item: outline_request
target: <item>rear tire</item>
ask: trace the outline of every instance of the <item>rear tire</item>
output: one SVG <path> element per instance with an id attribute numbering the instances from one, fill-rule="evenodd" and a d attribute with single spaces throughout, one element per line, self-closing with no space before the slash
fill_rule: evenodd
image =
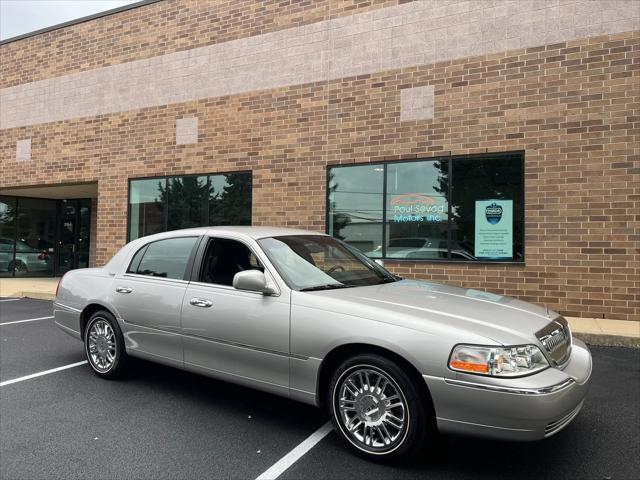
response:
<path id="1" fill-rule="evenodd" d="M 387 358 L 376 354 L 365 354 L 352 357 L 343 362 L 334 372 L 328 391 L 328 403 L 331 420 L 338 435 L 353 451 L 369 460 L 391 462 L 415 454 L 421 450 L 424 444 L 430 425 L 427 405 L 422 393 L 411 378 L 395 363 Z"/>
<path id="2" fill-rule="evenodd" d="M 125 369 L 127 362 L 127 357 L 122 332 L 115 318 L 108 311 L 100 310 L 91 315 L 85 329 L 84 336 L 85 355 L 89 364 L 96 375 L 102 378 L 112 379 L 121 376 Z"/>

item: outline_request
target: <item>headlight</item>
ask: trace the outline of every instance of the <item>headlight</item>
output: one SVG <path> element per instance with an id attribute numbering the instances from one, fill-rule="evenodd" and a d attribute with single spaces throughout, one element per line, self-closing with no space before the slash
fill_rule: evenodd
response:
<path id="1" fill-rule="evenodd" d="M 450 354 L 449 367 L 455 371 L 479 374 L 490 376 L 509 377 L 520 376 L 533 373 L 547 368 L 549 364 L 539 348 L 533 345 L 506 347 L 477 346 L 473 345 L 457 345 Z"/>

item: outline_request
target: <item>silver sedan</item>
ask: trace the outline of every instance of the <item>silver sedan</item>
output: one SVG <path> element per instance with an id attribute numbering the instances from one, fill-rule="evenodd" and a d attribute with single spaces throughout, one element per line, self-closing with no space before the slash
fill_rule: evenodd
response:
<path id="1" fill-rule="evenodd" d="M 535 440 L 551 436 L 569 424 L 581 409 L 591 376 L 591 356 L 585 344 L 573 338 L 566 320 L 555 312 L 514 299 L 480 291 L 399 278 L 348 245 L 329 236 L 301 230 L 252 227 L 215 227 L 168 232 L 139 239 L 124 246 L 104 268 L 74 270 L 62 277 L 54 306 L 56 325 L 84 342 L 88 363 L 99 377 L 112 378 L 124 372 L 129 355 L 233 382 L 327 408 L 336 430 L 347 445 L 368 458 L 393 459 L 420 451 L 425 441 L 433 440 L 438 431 L 512 440 Z"/>

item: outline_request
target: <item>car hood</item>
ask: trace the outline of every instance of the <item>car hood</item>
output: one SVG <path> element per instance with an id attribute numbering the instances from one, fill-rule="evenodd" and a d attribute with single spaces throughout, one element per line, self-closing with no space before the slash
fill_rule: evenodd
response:
<path id="1" fill-rule="evenodd" d="M 444 325 L 448 330 L 457 330 L 476 334 L 503 344 L 514 344 L 536 341 L 535 333 L 559 315 L 545 308 L 512 298 L 482 291 L 417 280 L 402 280 L 397 282 L 378 285 L 313 292 L 315 298 L 322 301 L 315 306 L 328 310 L 369 318 L 376 321 L 395 324 L 427 332 L 438 333 Z"/>

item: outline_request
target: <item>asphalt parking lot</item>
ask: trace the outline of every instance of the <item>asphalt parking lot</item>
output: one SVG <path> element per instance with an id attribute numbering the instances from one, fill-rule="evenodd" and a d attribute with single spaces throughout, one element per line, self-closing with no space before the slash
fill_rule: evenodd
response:
<path id="1" fill-rule="evenodd" d="M 283 463 L 282 459 L 327 422 L 324 411 L 278 397 L 141 361 L 132 362 L 130 374 L 124 380 L 108 381 L 96 378 L 86 364 L 48 373 L 52 369 L 84 361 L 82 344 L 56 328 L 51 317 L 51 301 L 0 299 L 0 479 L 73 478 L 231 478 L 254 479 L 272 467 Z M 564 431 L 542 442 L 517 444 L 441 436 L 420 458 L 391 467 L 368 462 L 350 454 L 331 432 L 278 476 L 282 479 L 348 478 L 353 479 L 428 479 L 513 478 L 638 479 L 640 470 L 640 350 L 594 347 L 593 385 L 582 413 Z"/>

